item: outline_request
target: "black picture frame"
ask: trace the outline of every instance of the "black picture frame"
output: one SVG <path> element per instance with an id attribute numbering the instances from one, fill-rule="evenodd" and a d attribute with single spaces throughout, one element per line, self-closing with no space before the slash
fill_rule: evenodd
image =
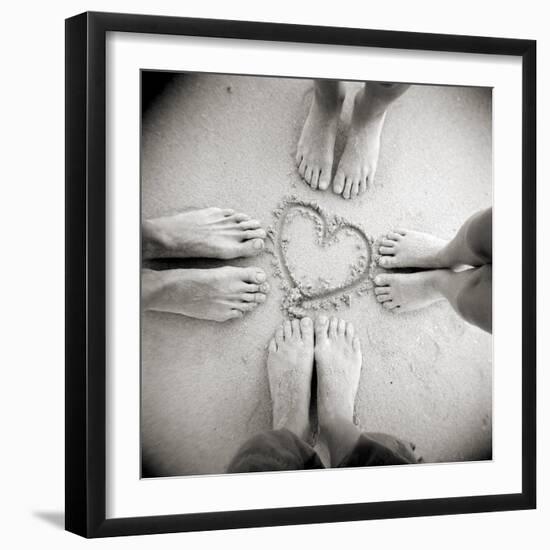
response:
<path id="1" fill-rule="evenodd" d="M 66 19 L 66 510 L 66 529 L 83 537 L 97 537 L 299 524 L 527 509 L 536 507 L 536 41 L 528 40 L 403 32 L 171 17 L 88 12 Z M 239 511 L 106 519 L 106 466 L 106 181 L 105 42 L 109 31 L 358 46 L 518 56 L 522 61 L 522 233 L 522 299 L 522 489 L 519 493 L 482 496 Z"/>

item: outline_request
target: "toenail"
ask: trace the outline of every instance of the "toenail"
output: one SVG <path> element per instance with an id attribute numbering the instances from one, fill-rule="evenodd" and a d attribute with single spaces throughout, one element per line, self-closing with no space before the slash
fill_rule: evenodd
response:
<path id="1" fill-rule="evenodd" d="M 261 272 L 257 272 L 256 275 L 256 280 L 261 283 L 265 281 L 266 279 L 266 277 L 265 273 Z"/>
<path id="2" fill-rule="evenodd" d="M 261 303 L 265 301 L 266 298 L 264 294 L 258 293 L 256 296 L 256 301 Z"/>
<path id="3" fill-rule="evenodd" d="M 259 287 L 260 292 L 265 293 L 267 293 L 268 292 L 270 288 L 268 283 L 264 283 Z"/>
<path id="4" fill-rule="evenodd" d="M 311 324 L 311 319 L 308 317 L 306 317 L 302 319 L 302 321 L 303 325 L 308 326 L 312 325 Z"/>
<path id="5" fill-rule="evenodd" d="M 259 239 L 257 239 L 256 241 L 255 239 L 254 245 L 253 245 L 255 249 L 262 249 L 264 245 L 263 241 Z"/>
<path id="6" fill-rule="evenodd" d="M 382 282 L 382 278 L 380 277 L 376 277 L 375 279 L 375 283 L 379 285 L 383 284 Z"/>

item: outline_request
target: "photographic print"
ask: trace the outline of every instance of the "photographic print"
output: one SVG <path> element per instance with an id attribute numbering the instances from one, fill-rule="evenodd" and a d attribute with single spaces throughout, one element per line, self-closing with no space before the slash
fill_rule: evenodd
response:
<path id="1" fill-rule="evenodd" d="M 492 460 L 492 91 L 491 87 L 443 86 L 424 83 L 319 80 L 256 75 L 192 73 L 141 70 L 141 474 L 143 478 L 480 461 Z"/>

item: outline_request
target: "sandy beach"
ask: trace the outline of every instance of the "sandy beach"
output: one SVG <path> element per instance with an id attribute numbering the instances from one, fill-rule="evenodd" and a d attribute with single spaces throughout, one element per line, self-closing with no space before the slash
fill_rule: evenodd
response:
<path id="1" fill-rule="evenodd" d="M 261 220 L 265 227 L 278 223 L 273 213 L 286 195 L 320 204 L 324 210 L 360 226 L 374 239 L 395 226 L 425 231 L 450 239 L 470 214 L 492 205 L 492 166 L 491 91 L 487 89 L 414 85 L 393 105 L 385 123 L 376 180 L 366 194 L 350 202 L 329 191 L 314 191 L 299 178 L 294 159 L 296 146 L 311 98 L 311 80 L 213 75 L 180 75 L 168 86 L 144 116 L 142 142 L 142 215 L 146 218 L 171 214 L 192 207 L 216 206 L 236 209 Z M 249 437 L 271 426 L 271 406 L 265 368 L 266 343 L 285 316 L 281 308 L 285 292 L 272 255 L 267 253 L 255 258 L 230 261 L 230 265 L 257 266 L 267 271 L 272 289 L 265 303 L 241 319 L 221 324 L 148 311 L 142 319 L 142 439 L 144 460 L 158 475 L 222 474 L 236 450 Z M 354 323 L 363 348 L 363 369 L 356 406 L 357 420 L 365 431 L 386 432 L 414 443 L 426 463 L 490 459 L 492 424 L 492 337 L 462 320 L 445 301 L 413 313 L 395 315 L 382 309 L 369 291 L 334 309 L 326 310 Z M 305 279 L 313 274 L 343 280 L 354 249 L 361 245 L 352 240 L 321 250 L 316 243 L 313 221 L 298 218 L 288 230 L 289 258 Z M 342 150 L 356 83 L 348 83 L 336 151 L 336 163 Z M 224 262 L 199 260 L 154 262 L 154 268 L 190 266 L 214 267 Z"/>

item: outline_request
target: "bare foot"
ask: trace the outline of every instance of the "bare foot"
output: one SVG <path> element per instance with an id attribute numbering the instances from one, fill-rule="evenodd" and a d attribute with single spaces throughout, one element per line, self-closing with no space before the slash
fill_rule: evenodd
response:
<path id="1" fill-rule="evenodd" d="M 317 84 L 316 86 L 308 116 L 304 125 L 297 149 L 296 162 L 300 175 L 313 189 L 325 190 L 329 187 L 332 175 L 332 170 L 334 147 L 340 111 L 342 103 L 336 92 L 322 93 Z"/>
<path id="2" fill-rule="evenodd" d="M 350 322 L 332 317 L 329 321 L 325 316 L 321 316 L 316 320 L 315 331 L 315 359 L 317 368 L 318 384 L 318 400 L 319 422 L 321 429 L 333 423 L 335 419 L 353 422 L 354 406 L 361 370 L 362 358 L 359 339 L 354 336 L 354 327 Z"/>
<path id="3" fill-rule="evenodd" d="M 434 269 L 446 267 L 441 257 L 441 253 L 447 244 L 447 241 L 426 233 L 416 231 L 401 229 L 397 229 L 390 232 L 380 241 L 379 252 L 382 256 L 379 260 L 379 265 L 385 268 L 430 268 Z"/>
<path id="4" fill-rule="evenodd" d="M 270 390 L 273 403 L 273 429 L 279 429 L 286 428 L 302 439 L 307 440 L 310 432 L 309 417 L 313 363 L 313 322 L 307 317 L 300 320 L 286 321 L 275 333 L 269 344 L 268 350 L 267 366 Z"/>
<path id="5" fill-rule="evenodd" d="M 366 191 L 368 185 L 372 184 L 376 172 L 379 154 L 380 138 L 386 115 L 387 104 L 382 108 L 377 101 L 371 98 L 364 87 L 355 96 L 353 113 L 347 141 L 333 182 L 333 190 L 336 194 L 340 194 L 346 199 L 354 198 Z"/>
<path id="6" fill-rule="evenodd" d="M 449 270 L 430 270 L 422 272 L 406 274 L 380 274 L 375 277 L 375 286 L 374 290 L 377 300 L 387 310 L 395 312 L 406 312 L 416 310 L 425 307 L 445 298 L 440 290 L 442 279 L 446 277 L 452 277 L 453 273 Z"/>
<path id="7" fill-rule="evenodd" d="M 242 317 L 247 312 L 252 310 L 265 301 L 269 286 L 264 272 L 257 268 L 240 268 L 228 266 L 212 269 L 175 269 L 160 271 L 142 270 L 142 292 L 144 309 L 174 313 L 196 318 L 221 322 Z"/>
<path id="8" fill-rule="evenodd" d="M 188 211 L 172 216 L 159 218 L 143 221 L 143 254 L 145 259 L 160 258 L 208 258 L 231 259 L 239 257 L 247 257 L 255 255 L 262 251 L 266 234 L 259 221 L 230 209 L 210 208 Z"/>

